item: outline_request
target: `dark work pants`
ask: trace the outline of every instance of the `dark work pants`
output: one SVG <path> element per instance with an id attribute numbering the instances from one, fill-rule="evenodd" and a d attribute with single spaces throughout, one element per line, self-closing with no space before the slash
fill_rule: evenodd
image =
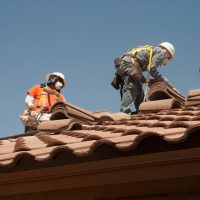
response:
<path id="1" fill-rule="evenodd" d="M 135 83 L 130 76 L 126 76 L 124 79 L 124 83 L 122 91 L 122 97 L 121 108 L 121 112 L 124 112 L 130 114 L 131 112 L 130 106 L 131 107 L 134 103 L 135 107 L 137 113 L 138 111 L 139 105 L 143 102 L 144 94 L 141 83 Z"/>
<path id="2" fill-rule="evenodd" d="M 144 93 L 142 87 L 142 83 L 132 79 L 134 78 L 130 76 L 129 73 L 128 74 L 130 68 L 134 67 L 133 63 L 125 62 L 122 61 L 119 71 L 123 80 L 122 97 L 121 108 L 121 112 L 124 112 L 130 114 L 131 112 L 130 106 L 131 107 L 134 103 L 135 107 L 137 113 L 138 111 L 139 106 L 143 101 L 144 97 Z M 137 64 L 139 63 L 134 63 Z"/>

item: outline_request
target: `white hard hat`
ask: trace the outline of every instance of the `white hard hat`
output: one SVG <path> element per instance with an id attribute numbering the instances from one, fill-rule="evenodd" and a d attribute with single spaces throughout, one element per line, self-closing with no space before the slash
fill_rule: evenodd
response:
<path id="1" fill-rule="evenodd" d="M 52 72 L 54 73 L 49 73 L 45 76 L 45 80 L 48 81 L 51 75 L 54 75 L 59 77 L 63 80 L 64 84 L 63 88 L 65 85 L 66 87 L 66 82 L 65 77 L 62 73 L 58 72 Z"/>
<path id="2" fill-rule="evenodd" d="M 158 45 L 166 49 L 167 50 L 169 50 L 167 51 L 171 54 L 172 60 L 174 58 L 175 50 L 174 46 L 170 43 L 168 42 L 164 42 Z"/>

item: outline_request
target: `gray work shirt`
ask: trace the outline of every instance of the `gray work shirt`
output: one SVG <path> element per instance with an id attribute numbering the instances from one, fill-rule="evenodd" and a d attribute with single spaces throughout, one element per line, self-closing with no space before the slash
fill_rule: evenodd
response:
<path id="1" fill-rule="evenodd" d="M 157 67 L 161 65 L 162 64 L 162 60 L 164 56 L 162 49 L 159 47 L 153 47 L 152 63 L 151 70 L 149 72 L 152 77 L 159 81 L 164 81 L 164 77 L 161 75 L 157 69 Z M 149 63 L 149 56 L 150 52 L 147 50 L 143 50 L 139 52 L 138 52 L 135 57 L 137 58 L 137 60 L 139 63 L 142 71 L 148 71 L 147 67 Z M 132 62 L 132 58 L 131 55 L 132 51 L 130 50 L 122 56 L 122 60 L 133 63 Z"/>

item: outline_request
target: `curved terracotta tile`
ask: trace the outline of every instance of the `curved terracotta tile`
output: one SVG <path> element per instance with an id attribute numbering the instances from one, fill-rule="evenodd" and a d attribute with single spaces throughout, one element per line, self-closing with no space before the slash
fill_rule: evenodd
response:
<path id="1" fill-rule="evenodd" d="M 151 125 L 151 123 L 145 122 L 138 124 L 137 127 L 146 127 Z"/>
<path id="2" fill-rule="evenodd" d="M 188 138 L 191 134 L 196 133 L 194 134 L 199 134 L 200 124 L 196 124 L 191 126 L 186 130 L 185 134 L 187 135 Z"/>
<path id="3" fill-rule="evenodd" d="M 103 113 L 98 113 L 98 118 L 99 116 L 101 120 L 104 121 L 115 121 L 126 120 L 131 118 L 131 116 L 125 113 L 120 112 L 118 113 L 114 113 L 112 114 L 108 112 L 101 112 Z"/>
<path id="4" fill-rule="evenodd" d="M 119 143 L 115 145 L 115 149 L 116 148 L 122 151 L 127 151 L 135 148 L 139 145 L 135 142 L 126 142 L 122 143 Z"/>
<path id="5" fill-rule="evenodd" d="M 120 136 L 122 134 L 120 131 L 120 133 L 109 131 L 99 131 L 94 130 L 90 131 L 86 131 L 82 132 L 83 134 L 86 133 L 84 138 L 81 140 L 83 141 L 87 140 L 85 139 L 91 136 L 97 136 L 101 138 L 105 138 L 112 137 Z"/>
<path id="6" fill-rule="evenodd" d="M 89 140 L 91 141 L 86 141 L 78 143 L 64 145 L 66 146 L 71 149 L 72 149 L 74 154 L 78 156 L 86 156 L 92 152 L 93 150 L 93 146 L 97 140 Z"/>
<path id="7" fill-rule="evenodd" d="M 195 116 L 190 119 L 192 121 L 200 121 L 200 116 Z"/>
<path id="8" fill-rule="evenodd" d="M 172 121 L 177 117 L 173 115 L 174 116 L 170 115 L 172 116 L 164 115 L 161 117 L 160 117 L 159 121 Z"/>
<path id="9" fill-rule="evenodd" d="M 14 151 L 15 146 L 15 142 L 14 142 L 7 140 L 1 140 L 0 149 L 0 155 L 3 154 L 10 153 Z"/>
<path id="10" fill-rule="evenodd" d="M 198 121 L 189 121 L 183 122 L 189 125 L 190 126 L 195 126 L 200 125 L 200 121 L 196 120 Z"/>
<path id="11" fill-rule="evenodd" d="M 134 140 L 130 142 L 126 141 L 127 142 L 119 143 L 115 144 L 115 147 L 122 151 L 126 151 L 134 149 L 136 149 L 141 142 L 142 141 L 145 139 L 153 136 L 159 137 L 161 136 L 156 133 L 153 132 L 149 133 L 142 133 L 138 135 L 137 134 Z"/>
<path id="12" fill-rule="evenodd" d="M 81 154 L 81 156 L 88 156 L 94 153 L 95 153 L 96 150 L 100 147 L 104 145 L 108 146 L 113 147 L 114 150 L 115 146 L 113 142 L 112 142 L 108 139 L 101 139 L 99 140 L 98 140 L 92 144 L 90 150 L 88 151 L 88 155 L 84 154 Z"/>
<path id="13" fill-rule="evenodd" d="M 188 121 L 192 119 L 192 116 L 178 116 L 173 120 L 176 121 Z"/>
<path id="14" fill-rule="evenodd" d="M 82 122 L 82 120 L 87 122 L 88 121 L 95 122 L 93 121 L 98 120 L 98 117 L 97 117 L 91 112 L 81 108 L 75 105 L 68 103 L 66 103 L 67 107 L 67 109 L 69 116 L 76 119 L 80 119 Z"/>
<path id="15" fill-rule="evenodd" d="M 186 107 L 189 106 L 187 107 L 194 106 L 200 105 L 200 101 L 196 100 L 192 101 L 187 101 L 185 104 Z"/>
<path id="16" fill-rule="evenodd" d="M 165 100 L 160 100 L 144 102 L 140 104 L 139 108 L 139 112 L 143 113 L 156 112 L 160 111 L 161 110 L 170 110 L 175 107 L 179 107 L 180 109 L 181 105 L 178 101 L 177 101 L 174 99 L 163 99 Z"/>
<path id="17" fill-rule="evenodd" d="M 173 123 L 171 121 L 167 121 L 159 122 L 160 121 L 156 122 L 149 126 L 150 127 L 161 127 L 166 128 L 169 124 Z"/>
<path id="18" fill-rule="evenodd" d="M 67 110 L 64 108 L 59 108 L 55 109 L 52 113 L 51 118 L 50 116 L 50 120 L 58 120 L 65 119 L 69 119 L 69 116 Z"/>
<path id="19" fill-rule="evenodd" d="M 138 126 L 144 125 L 149 126 L 153 124 L 158 122 L 157 118 L 156 120 L 154 119 L 149 119 L 147 120 L 141 120 L 136 122 L 139 122 L 135 125 Z"/>
<path id="20" fill-rule="evenodd" d="M 55 139 L 56 138 L 51 137 L 51 135 L 38 135 L 38 138 L 45 143 L 46 143 L 47 147 L 56 146 L 60 145 L 64 145 L 65 143 L 63 141 Z"/>
<path id="21" fill-rule="evenodd" d="M 58 135 L 54 135 L 48 136 L 52 139 L 58 141 L 60 141 L 64 144 L 75 143 L 83 141 L 82 140 L 82 138 L 74 136 L 69 136 L 65 134 L 56 134 Z"/>
<path id="22" fill-rule="evenodd" d="M 102 118 L 100 117 L 104 116 L 112 114 L 106 110 L 102 110 L 102 111 L 93 112 L 93 114 L 98 118 Z"/>
<path id="23" fill-rule="evenodd" d="M 10 167 L 14 165 L 13 162 L 14 164 L 14 159 L 17 154 L 18 153 L 20 152 L 16 152 L 14 153 L 9 153 L 0 155 L 0 166 L 5 167 L 9 167 L 10 165 Z"/>
<path id="24" fill-rule="evenodd" d="M 185 98 L 182 95 L 175 91 L 168 85 L 162 82 L 158 82 L 154 84 L 150 89 L 149 95 L 149 99 L 152 101 L 164 99 L 174 98 L 178 101 L 179 101 L 183 106 L 185 102 Z"/>
<path id="25" fill-rule="evenodd" d="M 29 149 L 33 150 L 34 149 L 46 148 L 47 144 L 39 139 L 37 136 L 30 136 L 26 137 L 23 137 L 23 141 Z"/>
<path id="26" fill-rule="evenodd" d="M 34 157 L 29 153 L 31 152 L 22 151 L 20 152 L 16 152 L 4 155 L 1 155 L 0 158 L 0 166 L 5 167 L 14 167 L 18 162 L 20 160 L 24 158 L 30 157 Z"/>
<path id="27" fill-rule="evenodd" d="M 62 145 L 62 146 L 49 147 L 47 147 L 52 149 L 49 149 L 49 153 L 46 153 L 45 155 L 45 153 L 38 155 L 39 154 L 35 155 L 35 160 L 41 162 L 48 162 L 54 159 L 58 154 L 63 152 L 67 152 L 71 154 L 73 154 L 73 150 L 67 146 L 66 145 Z"/>
<path id="28" fill-rule="evenodd" d="M 200 101 L 200 95 L 192 97 L 188 97 L 187 100 L 188 101 Z"/>
<path id="29" fill-rule="evenodd" d="M 17 138 L 14 149 L 14 152 L 23 151 L 29 151 L 30 149 L 26 144 L 24 138 L 22 137 L 18 137 L 20 138 Z"/>
<path id="30" fill-rule="evenodd" d="M 188 95 L 188 97 L 200 96 L 200 89 L 191 89 L 193 90 L 189 90 Z"/>
<path id="31" fill-rule="evenodd" d="M 142 133 L 143 133 L 143 131 L 136 129 L 130 129 L 126 131 L 123 132 L 125 133 L 122 133 L 122 136 L 131 135 L 138 135 Z"/>
<path id="32" fill-rule="evenodd" d="M 187 140 L 187 139 L 191 134 L 195 133 L 199 133 L 200 125 L 200 124 L 196 124 L 198 125 L 193 125 L 186 129 L 185 132 L 181 133 L 173 134 L 164 136 L 164 139 L 170 142 L 177 143 L 179 143 L 183 141 Z"/>
<path id="33" fill-rule="evenodd" d="M 82 142 L 86 141 L 97 140 L 102 139 L 102 137 L 98 135 L 90 135 L 86 136 L 86 137 L 82 139 Z"/>
<path id="34" fill-rule="evenodd" d="M 79 126 L 82 130 L 82 125 L 77 122 L 73 119 L 62 119 L 60 120 L 54 120 L 50 121 L 52 120 L 42 122 L 38 125 L 38 129 L 39 131 L 52 132 L 59 132 L 63 130 L 70 130 L 74 127 L 72 126 Z"/>
<path id="35" fill-rule="evenodd" d="M 115 145 L 119 143 L 133 142 L 138 135 L 136 134 L 137 135 L 131 134 L 133 135 L 126 135 L 118 137 L 108 138 L 108 140 L 115 144 Z"/>
<path id="36" fill-rule="evenodd" d="M 183 133 L 168 135 L 164 136 L 163 139 L 168 142 L 173 143 L 181 142 L 186 140 L 187 137 L 185 132 Z"/>
<path id="37" fill-rule="evenodd" d="M 196 112 L 197 113 L 199 112 L 189 111 L 181 111 L 183 112 L 179 112 L 177 115 L 179 116 L 186 115 L 194 116 Z"/>
<path id="38" fill-rule="evenodd" d="M 185 121 L 175 121 L 177 122 L 173 122 L 166 127 L 167 128 L 179 128 L 177 127 L 188 128 L 190 126 L 187 122 L 186 124 Z"/>

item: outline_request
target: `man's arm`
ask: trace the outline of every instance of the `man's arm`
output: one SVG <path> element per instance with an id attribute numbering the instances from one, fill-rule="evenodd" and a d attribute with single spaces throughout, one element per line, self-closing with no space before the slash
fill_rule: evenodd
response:
<path id="1" fill-rule="evenodd" d="M 152 58 L 152 65 L 149 72 L 151 76 L 155 79 L 160 82 L 163 82 L 168 83 L 168 80 L 160 74 L 158 70 L 157 71 L 157 67 L 161 65 L 163 57 L 164 56 L 162 51 L 163 50 L 159 49 L 154 50 L 156 51 Z"/>

